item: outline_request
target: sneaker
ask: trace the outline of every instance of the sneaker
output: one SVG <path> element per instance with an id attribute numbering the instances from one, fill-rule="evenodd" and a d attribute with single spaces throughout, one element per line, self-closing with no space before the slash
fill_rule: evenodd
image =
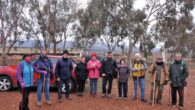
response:
<path id="1" fill-rule="evenodd" d="M 107 97 L 110 98 L 111 98 L 111 94 L 108 94 Z"/>
<path id="2" fill-rule="evenodd" d="M 81 97 L 84 96 L 83 93 L 80 93 Z"/>
<path id="3" fill-rule="evenodd" d="M 177 107 L 175 106 L 177 105 L 172 105 L 173 108 Z"/>
<path id="4" fill-rule="evenodd" d="M 63 102 L 62 99 L 58 99 L 58 102 L 61 103 Z"/>
<path id="5" fill-rule="evenodd" d="M 91 96 L 96 97 L 96 93 L 92 93 L 94 94 Z"/>
<path id="6" fill-rule="evenodd" d="M 147 102 L 147 100 L 143 99 L 140 100 L 145 103 Z"/>
<path id="7" fill-rule="evenodd" d="M 52 101 L 46 101 L 47 106 L 48 105 L 52 105 L 51 102 Z"/>
<path id="8" fill-rule="evenodd" d="M 183 106 L 179 106 L 179 110 L 184 110 Z"/>
<path id="9" fill-rule="evenodd" d="M 135 95 L 132 99 L 133 101 L 137 100 L 137 97 Z"/>
<path id="10" fill-rule="evenodd" d="M 71 100 L 73 99 L 69 96 L 66 96 L 66 99 Z"/>
<path id="11" fill-rule="evenodd" d="M 117 99 L 122 100 L 122 97 L 117 97 Z"/>
<path id="12" fill-rule="evenodd" d="M 101 97 L 104 98 L 107 96 L 104 94 L 103 93 Z"/>
<path id="13" fill-rule="evenodd" d="M 41 104 L 43 103 L 39 102 L 36 104 L 40 107 L 43 105 Z"/>
<path id="14" fill-rule="evenodd" d="M 127 100 L 127 97 L 122 98 L 125 100 Z"/>

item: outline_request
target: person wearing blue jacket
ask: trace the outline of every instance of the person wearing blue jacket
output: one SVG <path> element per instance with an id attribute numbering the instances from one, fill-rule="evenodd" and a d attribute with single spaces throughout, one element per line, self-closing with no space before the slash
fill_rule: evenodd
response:
<path id="1" fill-rule="evenodd" d="M 46 104 L 51 105 L 50 94 L 49 92 L 50 88 L 50 77 L 54 76 L 53 75 L 53 66 L 51 60 L 47 57 L 46 50 L 42 50 L 41 54 L 36 61 L 35 60 L 34 66 L 37 67 L 38 70 L 42 70 L 47 72 L 47 74 L 43 75 L 45 74 L 40 74 L 40 77 L 38 78 L 36 78 L 37 92 L 37 98 L 38 102 L 37 105 L 40 106 L 42 105 L 42 89 L 44 89 L 45 96 L 46 100 Z"/>
<path id="2" fill-rule="evenodd" d="M 19 64 L 16 71 L 16 76 L 19 83 L 19 87 L 21 88 L 22 97 L 22 101 L 21 101 L 19 106 L 19 110 L 29 110 L 29 105 L 28 107 L 29 100 L 29 96 L 31 88 L 33 85 L 33 81 L 34 71 L 39 73 L 46 74 L 46 72 L 44 71 L 40 71 L 33 67 L 32 63 L 31 62 L 31 55 L 27 55 L 29 54 L 23 56 L 23 59 Z"/>
<path id="3" fill-rule="evenodd" d="M 72 74 L 73 67 L 72 62 L 69 58 L 69 52 L 66 50 L 64 50 L 63 53 L 63 55 L 61 59 L 59 59 L 56 65 L 55 72 L 56 76 L 56 80 L 58 84 L 58 102 L 62 102 L 62 97 L 61 93 L 62 95 L 62 90 L 63 84 L 65 84 L 66 94 L 65 94 L 67 99 L 71 100 L 71 98 L 69 94 L 70 94 L 69 82 Z"/>

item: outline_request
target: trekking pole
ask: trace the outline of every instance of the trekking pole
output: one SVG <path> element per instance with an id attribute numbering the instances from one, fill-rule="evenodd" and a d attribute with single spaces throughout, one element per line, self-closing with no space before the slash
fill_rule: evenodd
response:
<path id="1" fill-rule="evenodd" d="M 169 85 L 169 105 L 171 105 L 171 85 Z"/>
<path id="2" fill-rule="evenodd" d="M 154 74 L 153 83 L 153 87 L 152 100 L 152 106 L 154 106 L 155 101 L 155 97 L 156 85 L 156 71 Z"/>
<path id="3" fill-rule="evenodd" d="M 138 102 L 138 97 L 139 89 L 138 85 L 139 87 L 139 77 L 137 75 L 137 91 L 136 89 L 137 95 L 137 100 L 138 110 L 140 109 Z"/>

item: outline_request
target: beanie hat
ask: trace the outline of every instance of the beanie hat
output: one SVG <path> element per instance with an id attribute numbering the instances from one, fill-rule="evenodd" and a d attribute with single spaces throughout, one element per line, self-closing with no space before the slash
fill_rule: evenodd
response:
<path id="1" fill-rule="evenodd" d="M 69 54 L 68 50 L 64 50 L 63 53 L 64 54 L 68 54 L 69 56 Z"/>
<path id="2" fill-rule="evenodd" d="M 91 57 L 95 56 L 96 58 L 97 54 L 95 53 L 93 53 L 92 52 Z"/>

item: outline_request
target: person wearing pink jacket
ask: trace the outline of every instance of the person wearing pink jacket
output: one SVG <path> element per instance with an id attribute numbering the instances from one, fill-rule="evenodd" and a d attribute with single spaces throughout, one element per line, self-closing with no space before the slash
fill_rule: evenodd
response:
<path id="1" fill-rule="evenodd" d="M 96 55 L 97 57 L 96 53 L 92 53 L 91 55 L 92 59 L 88 62 L 87 67 L 87 68 L 89 71 L 89 75 L 88 76 L 90 80 L 90 96 L 91 96 L 95 97 L 97 92 L 97 86 L 98 78 L 100 77 L 99 72 L 99 71 L 101 67 L 101 62 L 100 61 L 96 59 Z"/>

